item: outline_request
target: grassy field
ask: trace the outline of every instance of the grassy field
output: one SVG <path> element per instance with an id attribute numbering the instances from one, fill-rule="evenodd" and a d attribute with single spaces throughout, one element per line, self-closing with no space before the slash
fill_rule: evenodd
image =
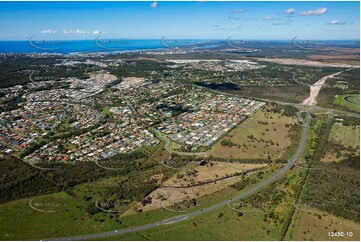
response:
<path id="1" fill-rule="evenodd" d="M 131 227 L 162 220 L 171 217 L 179 215 L 180 214 L 163 209 L 159 209 L 151 211 L 144 211 L 134 210 L 126 216 L 98 211 L 92 215 L 87 212 L 90 205 L 93 205 L 95 200 L 100 199 L 106 189 L 112 187 L 121 182 L 125 178 L 121 176 L 98 180 L 98 181 L 86 183 L 75 187 L 67 193 L 63 192 L 23 199 L 16 200 L 0 205 L 0 239 L 5 240 L 33 240 L 58 237 L 79 235 Z M 228 185 L 216 193 L 202 196 L 197 199 L 198 206 L 191 208 L 190 211 L 203 208 L 226 199 L 238 192 Z M 55 210 L 55 212 L 41 212 L 31 209 L 28 204 L 31 199 L 34 199 L 32 203 L 35 207 L 44 210 Z M 271 168 L 263 175 L 264 179 L 272 173 Z M 40 204 L 50 204 L 48 203 L 61 204 L 65 206 L 59 206 L 51 205 L 46 206 Z M 253 176 L 255 180 L 259 182 L 259 177 Z M 134 238 L 131 233 L 127 239 Z M 278 167 L 273 169 L 280 169 Z"/>
<path id="2" fill-rule="evenodd" d="M 338 241 L 346 240 L 359 241 L 360 235 L 360 224 L 354 221 L 335 216 L 326 212 L 321 211 L 314 208 L 309 208 L 310 210 L 315 212 L 310 213 L 296 210 L 295 219 L 291 225 L 289 233 L 285 240 L 308 240 L 306 241 L 315 240 Z M 345 236 L 343 237 L 333 237 L 329 236 L 328 232 L 334 232 L 332 231 L 352 232 L 354 236 L 350 237 Z"/>
<path id="3" fill-rule="evenodd" d="M 335 98 L 334 103 L 334 104 L 347 107 L 348 108 L 354 111 L 359 112 L 360 112 L 360 94 L 351 94 L 349 95 L 339 95 Z"/>
<path id="4" fill-rule="evenodd" d="M 285 127 L 288 125 L 292 125 L 294 122 L 291 117 L 283 116 L 277 113 L 268 112 L 263 110 L 254 114 L 252 118 L 242 123 L 219 141 L 207 152 L 210 156 L 222 158 L 249 159 L 279 159 L 285 151 L 290 145 L 291 141 L 288 135 L 290 127 Z M 230 141 L 228 146 L 222 145 L 222 141 Z"/>
<path id="5" fill-rule="evenodd" d="M 353 126 L 349 125 L 345 125 L 338 123 L 332 124 L 332 126 L 321 161 L 328 162 L 333 162 L 333 161 L 337 162 L 352 156 L 359 156 L 360 128 L 355 125 Z"/>
<path id="6" fill-rule="evenodd" d="M 0 231 L 0 240 L 6 240 L 33 239 L 48 238 L 52 236 L 62 236 L 66 230 L 67 234 L 76 233 L 83 233 L 91 230 L 86 228 L 89 226 L 94 231 L 111 228 L 110 223 L 94 223 L 94 221 L 83 218 L 84 204 L 65 193 L 57 193 L 49 195 L 35 197 L 33 201 L 34 207 L 44 210 L 49 211 L 55 210 L 57 212 L 39 212 L 32 209 L 28 204 L 31 199 L 23 199 L 14 201 L 0 206 L 0 218 L 1 222 Z M 51 203 L 49 202 L 60 203 L 66 205 L 61 207 L 55 206 L 37 206 L 36 203 Z"/>
<path id="7" fill-rule="evenodd" d="M 342 146 L 348 147 L 357 148 L 360 142 L 360 128 L 355 126 L 350 126 L 340 125 L 336 123 L 337 124 L 333 124 L 329 138 L 329 141 L 331 141 L 337 144 L 344 145 Z"/>

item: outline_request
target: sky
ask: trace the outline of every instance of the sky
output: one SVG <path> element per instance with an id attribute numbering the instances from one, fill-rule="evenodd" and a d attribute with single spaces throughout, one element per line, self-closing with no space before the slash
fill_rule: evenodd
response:
<path id="1" fill-rule="evenodd" d="M 358 40 L 360 35 L 360 2 L 291 2 L 287 1 L 279 2 L 209 2 L 205 1 L 185 2 L 160 2 L 0 2 L 0 40 L 16 40 L 41 39 L 64 40 L 92 39 L 96 38 L 157 39 L 164 37 L 171 39 L 226 39 L 230 37 L 236 39 L 289 40 L 297 36 L 300 39 L 337 40 Z"/>

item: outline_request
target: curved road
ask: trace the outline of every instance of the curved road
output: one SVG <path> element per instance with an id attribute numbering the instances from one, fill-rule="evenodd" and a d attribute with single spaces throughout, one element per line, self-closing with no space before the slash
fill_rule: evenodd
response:
<path id="1" fill-rule="evenodd" d="M 161 139 L 166 142 L 165 143 L 164 148 L 170 153 L 179 154 L 177 155 L 194 156 L 201 156 L 206 155 L 206 152 L 186 152 L 176 151 L 171 148 L 171 141 L 159 131 L 153 128 L 151 128 L 160 138 Z"/>
<path id="2" fill-rule="evenodd" d="M 78 236 L 49 239 L 52 240 L 89 240 L 107 237 L 133 232 L 142 231 L 148 229 L 154 228 L 160 226 L 174 223 L 179 222 L 192 217 L 209 212 L 224 206 L 229 202 L 244 198 L 256 192 L 270 184 L 275 181 L 278 177 L 282 175 L 295 165 L 296 162 L 300 156 L 305 146 L 306 142 L 308 127 L 309 123 L 310 113 L 306 111 L 306 116 L 304 125 L 302 133 L 301 141 L 297 150 L 293 157 L 289 159 L 287 164 L 279 170 L 271 177 L 246 191 L 228 200 L 226 200 L 206 208 L 185 214 L 178 216 L 173 217 L 160 221 L 138 226 L 132 227 L 126 229 L 114 230 L 110 231 Z"/>

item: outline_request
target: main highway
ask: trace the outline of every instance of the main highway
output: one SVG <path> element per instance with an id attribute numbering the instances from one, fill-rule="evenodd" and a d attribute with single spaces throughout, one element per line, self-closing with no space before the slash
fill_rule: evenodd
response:
<path id="1" fill-rule="evenodd" d="M 310 113 L 306 111 L 306 117 L 304 121 L 301 140 L 296 152 L 288 161 L 288 163 L 270 177 L 264 181 L 252 187 L 246 191 L 235 196 L 230 199 L 220 202 L 211 206 L 188 213 L 166 219 L 160 221 L 138 226 L 122 229 L 90 234 L 70 237 L 54 238 L 48 240 L 89 240 L 103 238 L 112 236 L 141 231 L 171 224 L 186 220 L 199 215 L 210 212 L 219 208 L 227 205 L 227 203 L 241 199 L 246 197 L 258 191 L 272 183 L 277 180 L 277 178 L 284 174 L 294 166 L 301 155 L 304 149 L 306 143 L 307 137 L 307 133 L 309 125 Z"/>

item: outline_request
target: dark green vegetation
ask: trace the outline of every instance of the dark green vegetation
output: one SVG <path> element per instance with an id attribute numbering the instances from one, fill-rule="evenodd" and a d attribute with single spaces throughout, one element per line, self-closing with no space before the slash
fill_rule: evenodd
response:
<path id="1" fill-rule="evenodd" d="M 313 205 L 315 207 L 332 214 L 357 221 L 360 219 L 360 195 L 359 191 L 360 185 L 359 179 L 360 169 L 359 170 L 360 157 L 353 157 L 337 163 L 333 163 L 325 164 L 323 169 L 311 170 L 306 184 L 304 193 L 302 197 L 302 202 Z"/>
<path id="2" fill-rule="evenodd" d="M 110 166 L 116 167 L 116 170 L 105 169 L 98 166 L 92 162 L 78 162 L 75 164 L 63 164 L 56 166 L 54 170 L 43 170 L 35 168 L 13 157 L 8 156 L 1 158 L 0 166 L 2 171 L 6 171 L 1 178 L 0 193 L 0 202 L 2 203 L 13 200 L 41 194 L 45 194 L 54 192 L 65 191 L 75 186 L 86 182 L 95 181 L 101 178 L 116 176 L 120 175 L 124 176 L 128 174 L 135 173 L 145 170 L 151 169 L 152 164 L 147 165 L 136 162 L 144 159 L 144 154 L 133 153 L 128 155 L 119 155 L 112 158 Z M 145 191 L 138 190 L 141 194 Z"/>
<path id="3" fill-rule="evenodd" d="M 19 55 L 21 56 L 9 56 L 1 58 L 0 73 L 0 88 L 10 87 L 17 85 L 23 85 L 27 83 L 31 82 L 29 76 L 33 73 L 32 77 L 33 81 L 60 80 L 61 78 L 70 77 L 86 78 L 87 77 L 85 73 L 90 70 L 90 67 L 85 65 L 78 65 L 75 67 L 56 66 L 54 65 L 60 63 L 61 58 L 47 57 L 41 57 L 35 58 Z M 32 72 L 37 71 L 34 73 Z"/>
<path id="4" fill-rule="evenodd" d="M 321 170 L 319 166 L 318 169 L 312 169 L 312 163 L 311 161 L 309 174 L 303 194 L 302 201 L 309 203 L 320 209 L 342 217 L 355 220 L 359 220 L 360 216 L 359 212 L 360 198 L 359 190 L 360 184 L 359 178 L 360 166 L 360 158 L 357 154 L 356 156 L 350 157 L 339 162 L 334 162 L 324 163 Z M 311 159 L 316 162 L 320 160 L 324 152 L 333 122 L 329 120 L 320 117 L 315 120 L 314 130 L 316 134 L 312 140 L 310 149 L 306 159 Z"/>
<path id="5" fill-rule="evenodd" d="M 317 82 L 321 77 L 326 76 L 339 71 L 344 70 L 344 68 L 320 67 L 294 66 L 290 66 L 272 63 L 266 63 L 260 62 L 258 63 L 266 66 L 260 69 L 238 72 L 233 72 L 223 75 L 216 72 L 212 75 L 202 73 L 202 82 L 197 81 L 195 84 L 201 86 L 209 88 L 213 90 L 227 92 L 238 95 L 255 98 L 261 98 L 296 103 L 300 103 L 309 96 L 309 88 L 307 85 Z M 194 80 L 199 74 L 196 72 L 192 73 L 187 73 L 188 77 L 183 81 L 189 81 L 193 79 L 188 76 L 194 76 Z"/>
<path id="6" fill-rule="evenodd" d="M 297 222 L 304 213 L 311 213 L 317 209 L 343 218 L 358 221 L 360 217 L 359 208 L 360 210 L 359 177 L 360 168 L 359 160 L 360 160 L 358 152 L 338 162 L 320 162 L 321 158 L 328 149 L 330 143 L 328 139 L 335 121 L 335 119 L 329 119 L 324 116 L 315 116 L 311 124 L 308 149 L 304 159 L 307 161 L 302 164 L 303 177 L 302 181 L 299 185 L 298 191 L 295 197 L 296 205 L 292 207 L 289 214 L 287 226 L 283 227 L 282 238 L 295 236 L 295 234 L 299 234 L 298 230 L 308 231 L 307 228 L 296 226 L 299 222 Z M 345 118 L 345 123 L 354 125 L 360 122 L 357 118 Z M 314 212 L 318 219 L 322 219 L 326 215 Z M 318 233 L 327 233 L 327 225 L 326 228 L 319 229 Z M 315 236 L 312 232 L 309 236 Z"/>

